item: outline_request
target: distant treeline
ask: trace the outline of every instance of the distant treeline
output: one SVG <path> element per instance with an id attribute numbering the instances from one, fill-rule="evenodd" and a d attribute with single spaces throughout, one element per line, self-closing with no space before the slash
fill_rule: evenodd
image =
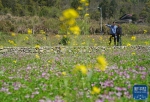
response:
<path id="1" fill-rule="evenodd" d="M 56 18 L 54 17 L 59 17 L 61 11 L 67 8 L 72 7 L 76 9 L 77 9 L 78 6 L 82 6 L 81 5 L 79 1 L 81 0 L 0 0 L 0 15 L 4 15 L 9 13 L 15 16 L 38 16 L 51 17 Z M 99 17 L 99 13 L 100 13 L 97 8 L 97 7 L 101 7 L 102 8 L 103 18 L 106 19 L 115 18 L 115 19 L 121 16 L 121 15 L 129 13 L 134 14 L 134 20 L 136 20 L 140 17 L 144 18 L 146 22 L 150 22 L 150 0 L 86 0 L 89 1 L 89 8 L 88 10 L 91 16 L 89 16 L 93 19 L 98 19 Z"/>

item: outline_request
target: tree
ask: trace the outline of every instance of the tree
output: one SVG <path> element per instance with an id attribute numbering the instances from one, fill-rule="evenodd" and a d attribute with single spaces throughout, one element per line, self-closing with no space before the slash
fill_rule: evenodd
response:
<path id="1" fill-rule="evenodd" d="M 104 19 L 109 18 L 110 9 L 109 0 L 104 0 L 99 4 L 99 8 L 102 8 L 102 14 Z"/>
<path id="2" fill-rule="evenodd" d="M 116 0 L 112 0 L 110 3 L 110 10 L 109 17 L 115 17 L 115 16 L 117 12 L 116 13 L 117 9 L 117 5 L 118 6 L 116 2 Z"/>

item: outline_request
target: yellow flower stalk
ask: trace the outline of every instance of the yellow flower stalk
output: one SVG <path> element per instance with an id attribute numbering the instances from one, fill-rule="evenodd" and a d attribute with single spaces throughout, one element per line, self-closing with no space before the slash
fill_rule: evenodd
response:
<path id="1" fill-rule="evenodd" d="M 100 92 L 100 88 L 99 88 L 95 86 L 92 88 L 91 94 L 99 94 Z"/>
<path id="2" fill-rule="evenodd" d="M 100 70 L 105 71 L 108 64 L 104 56 L 98 56 L 97 58 L 97 62 L 98 62 L 97 66 Z"/>

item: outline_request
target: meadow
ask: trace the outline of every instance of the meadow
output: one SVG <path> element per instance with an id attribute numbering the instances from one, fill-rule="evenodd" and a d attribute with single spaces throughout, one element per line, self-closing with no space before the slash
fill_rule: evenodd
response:
<path id="1" fill-rule="evenodd" d="M 111 46 L 108 45 L 108 39 L 109 35 L 89 35 L 69 36 L 72 42 L 65 46 L 58 43 L 64 35 L 57 35 L 49 36 L 44 40 L 45 35 L 37 35 L 35 36 L 27 34 L 21 35 L 4 35 L 3 36 L 1 32 L 0 49 L 0 98 L 1 102 L 149 102 L 150 98 L 144 101 L 142 100 L 134 100 L 132 96 L 132 89 L 134 85 L 138 84 L 142 84 L 150 86 L 150 68 L 149 70 L 150 62 L 150 39 L 149 41 L 150 36 L 147 34 L 143 34 L 132 36 L 122 36 L 123 46 L 113 46 L 113 41 Z M 31 47 L 38 51 L 35 53 L 23 53 L 25 52 L 17 53 L 4 53 L 3 50 L 6 47 L 10 47 L 14 48 L 21 47 Z M 44 45 L 50 48 L 46 51 L 41 51 Z M 14 43 L 10 42 L 14 40 Z"/>

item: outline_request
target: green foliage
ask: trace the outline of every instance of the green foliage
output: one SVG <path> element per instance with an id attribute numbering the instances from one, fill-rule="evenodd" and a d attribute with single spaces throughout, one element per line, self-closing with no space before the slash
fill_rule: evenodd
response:
<path id="1" fill-rule="evenodd" d="M 143 34 L 145 29 L 146 30 L 149 32 L 150 32 L 149 27 L 149 26 L 142 25 L 130 24 L 123 24 L 121 25 L 123 30 L 123 34 L 127 35 L 131 34 L 129 35 L 138 34 Z"/>
<path id="2" fill-rule="evenodd" d="M 100 17 L 100 12 L 98 11 L 93 11 L 89 14 L 91 14 L 90 17 L 90 18 L 95 20 L 98 21 L 99 21 Z"/>
<path id="3" fill-rule="evenodd" d="M 60 41 L 59 44 L 66 45 L 70 44 L 69 43 L 70 39 L 68 36 L 64 35 Z"/>
<path id="4" fill-rule="evenodd" d="M 71 7 L 75 9 L 76 9 L 80 6 L 82 5 L 80 4 L 79 0 L 73 0 L 71 3 Z"/>

